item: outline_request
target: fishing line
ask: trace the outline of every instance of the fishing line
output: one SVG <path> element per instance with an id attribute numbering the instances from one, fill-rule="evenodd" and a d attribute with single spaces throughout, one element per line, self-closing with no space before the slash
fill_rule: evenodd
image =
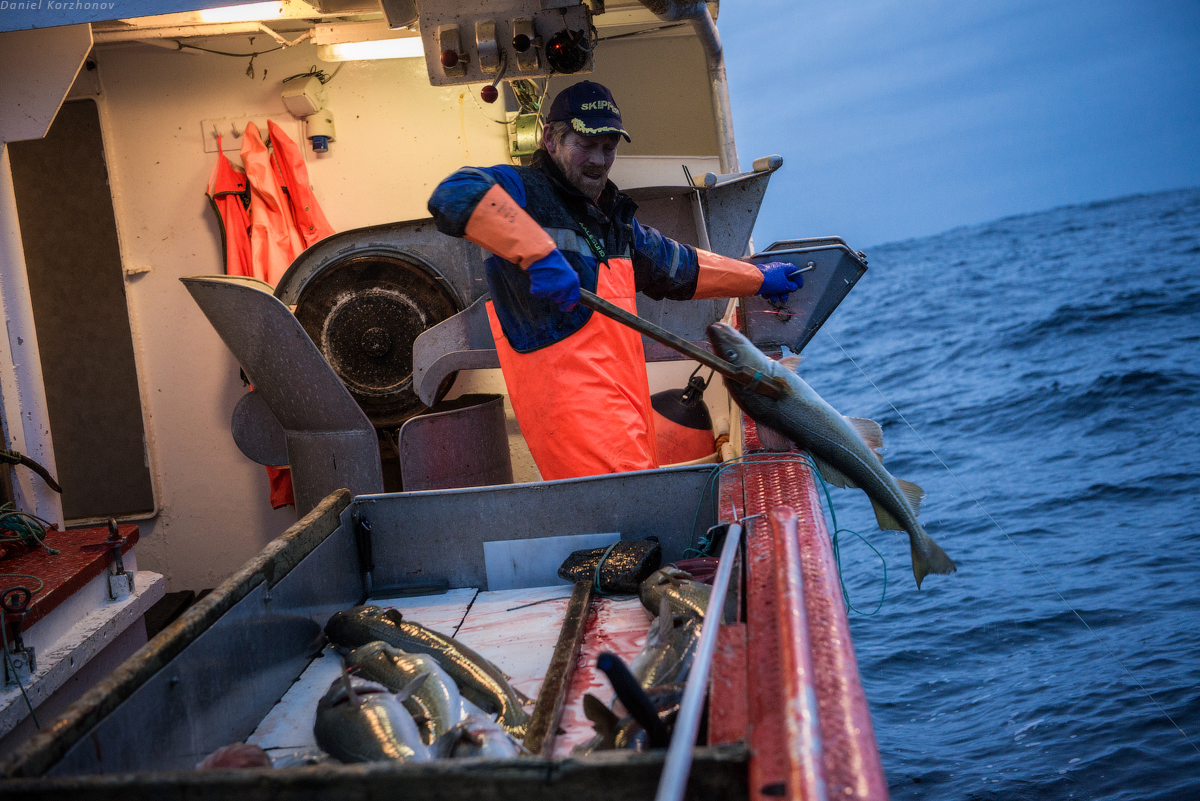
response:
<path id="1" fill-rule="evenodd" d="M 827 335 L 885 401 L 974 502 L 985 516 L 1025 559 L 1063 603 L 1077 618 L 1133 682 L 1196 751 L 1200 754 L 1200 747 L 1193 741 L 1107 644 L 1095 631 L 1057 588 L 1049 578 L 1000 525 L 964 483 L 957 476 L 874 382 L 829 331 L 825 330 Z"/>
<path id="2" fill-rule="evenodd" d="M 746 461 L 753 457 L 760 457 L 766 454 L 756 453 L 732 458 L 722 463 L 711 472 L 697 506 L 692 528 L 694 534 L 705 497 L 710 496 L 715 481 L 726 468 L 748 464 L 803 464 L 810 467 L 821 483 L 832 518 L 830 539 L 845 604 L 848 610 L 867 616 L 875 615 L 881 608 L 886 597 L 887 579 L 887 565 L 882 553 L 858 532 L 838 527 L 833 502 L 823 477 L 809 454 L 791 454 L 781 453 L 770 459 L 757 458 L 752 462 Z M 864 612 L 853 605 L 842 575 L 839 535 L 844 532 L 860 538 L 879 557 L 883 567 L 883 588 L 879 602 L 871 612 Z M 698 548 L 685 548 L 684 555 L 709 556 L 714 543 L 709 535 L 716 527 L 712 527 L 697 540 Z M 730 502 L 736 519 L 746 519 L 738 515 L 736 507 L 731 498 Z"/>

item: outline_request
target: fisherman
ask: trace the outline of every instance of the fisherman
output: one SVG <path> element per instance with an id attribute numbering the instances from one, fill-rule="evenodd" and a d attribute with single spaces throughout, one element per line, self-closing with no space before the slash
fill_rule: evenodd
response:
<path id="1" fill-rule="evenodd" d="M 491 254 L 485 266 L 491 298 L 487 310 L 502 370 L 518 422 L 544 480 L 550 480 L 659 467 L 643 347 L 638 333 L 577 303 L 581 286 L 635 314 L 637 290 L 654 299 L 682 300 L 760 295 L 781 301 L 802 285 L 802 277 L 787 262 L 754 265 L 678 243 L 635 220 L 636 205 L 607 179 L 621 138 L 631 141 L 610 91 L 598 83 L 583 81 L 561 91 L 553 101 L 543 129 L 541 144 L 529 167 L 462 168 L 436 187 L 428 206 L 440 232 L 475 242 Z"/>

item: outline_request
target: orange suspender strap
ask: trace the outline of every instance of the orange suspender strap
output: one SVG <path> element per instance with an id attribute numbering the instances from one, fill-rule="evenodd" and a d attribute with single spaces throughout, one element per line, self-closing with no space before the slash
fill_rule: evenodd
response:
<path id="1" fill-rule="evenodd" d="M 756 294 L 763 284 L 763 274 L 757 267 L 749 263 L 729 258 L 696 248 L 699 270 L 697 285 L 692 299 L 743 297 Z"/>
<path id="2" fill-rule="evenodd" d="M 514 263 L 523 269 L 527 268 L 534 262 L 550 254 L 556 247 L 555 242 L 535 220 L 513 200 L 499 184 L 491 187 L 480 200 L 467 222 L 464 235 L 466 239 L 484 248 L 499 257 Z"/>

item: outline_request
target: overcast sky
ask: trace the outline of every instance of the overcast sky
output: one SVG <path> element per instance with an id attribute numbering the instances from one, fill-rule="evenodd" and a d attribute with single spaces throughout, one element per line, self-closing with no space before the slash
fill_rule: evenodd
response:
<path id="1" fill-rule="evenodd" d="M 754 235 L 758 249 L 778 239 L 837 233 L 857 248 L 936 233 L 953 227 L 1073 203 L 1200 185 L 1200 3 L 1196 0 L 955 0 L 729 0 L 721 4 L 719 24 L 726 55 L 739 155 L 744 170 L 758 156 L 780 152 L 785 166 L 773 178 Z"/>

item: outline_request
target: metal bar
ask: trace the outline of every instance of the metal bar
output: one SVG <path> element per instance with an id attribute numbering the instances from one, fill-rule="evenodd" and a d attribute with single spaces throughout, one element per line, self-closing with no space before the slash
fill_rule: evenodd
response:
<path id="1" fill-rule="evenodd" d="M 688 679 L 654 801 L 681 801 L 687 786 L 700 719 L 706 694 L 711 663 L 723 614 L 725 597 L 728 588 L 735 555 L 742 536 L 743 529 L 741 523 L 732 523 L 726 535 L 706 612 L 694 662 Z"/>
<path id="2" fill-rule="evenodd" d="M 552 756 L 555 738 L 576 662 L 576 657 L 582 646 L 593 593 L 592 582 L 577 582 L 569 601 L 557 643 L 540 690 L 524 742 L 525 748 L 534 754 L 548 757 Z"/>
<path id="3" fill-rule="evenodd" d="M 745 366 L 736 366 L 660 327 L 643 319 L 587 290 L 581 289 L 580 303 L 585 306 L 695 360 L 719 373 L 723 376 L 767 397 L 778 398 L 783 395 L 783 383 L 777 379 Z"/>
<path id="4" fill-rule="evenodd" d="M 772 510 L 769 516 L 775 555 L 775 570 L 783 676 L 783 733 L 788 757 L 787 772 L 787 797 L 814 800 L 827 798 L 822 746 L 816 698 L 813 664 L 797 533 L 797 515 L 790 507 L 782 506 Z"/>

